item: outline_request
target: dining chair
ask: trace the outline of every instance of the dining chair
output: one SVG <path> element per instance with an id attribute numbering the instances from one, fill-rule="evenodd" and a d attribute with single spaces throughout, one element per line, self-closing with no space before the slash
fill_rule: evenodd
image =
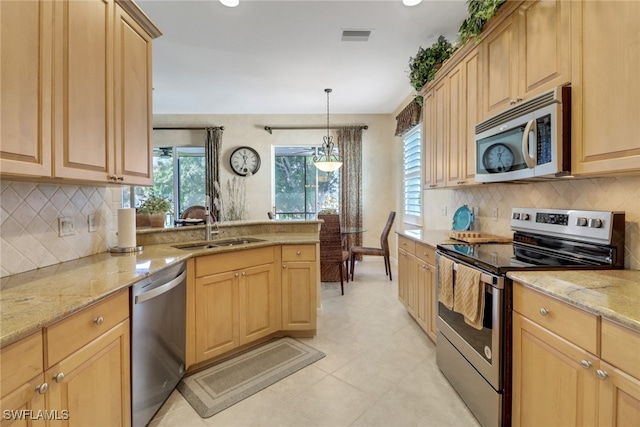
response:
<path id="1" fill-rule="evenodd" d="M 359 255 L 374 256 L 380 256 L 384 257 L 386 275 L 388 275 L 390 280 L 392 280 L 391 266 L 390 261 L 390 254 L 388 240 L 389 235 L 396 215 L 396 211 L 391 211 L 380 237 L 380 248 L 360 246 L 350 246 L 350 268 L 352 281 L 354 278 L 354 270 L 356 257 Z"/>
<path id="2" fill-rule="evenodd" d="M 206 208 L 200 205 L 193 205 L 186 208 L 182 213 L 180 217 L 182 219 L 198 219 L 205 220 L 205 216 Z M 213 212 L 210 212 L 211 221 L 215 221 L 215 216 L 214 218 Z"/>
<path id="3" fill-rule="evenodd" d="M 341 294 L 344 295 L 344 282 L 345 276 L 348 283 L 349 279 L 349 272 L 348 268 L 349 252 L 342 249 L 342 241 L 339 215 L 335 214 L 319 214 L 318 219 L 323 220 L 320 230 L 320 255 L 321 277 L 321 281 L 334 281 L 336 267 L 339 271 L 339 275 L 341 287 Z"/>

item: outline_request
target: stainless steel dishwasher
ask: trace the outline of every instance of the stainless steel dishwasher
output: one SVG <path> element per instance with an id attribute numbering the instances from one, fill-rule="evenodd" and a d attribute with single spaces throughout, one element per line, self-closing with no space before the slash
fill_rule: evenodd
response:
<path id="1" fill-rule="evenodd" d="M 167 268 L 150 276 L 132 287 L 131 301 L 132 325 L 131 342 L 132 362 L 132 427 L 145 427 L 173 390 L 183 376 L 185 364 L 186 322 L 186 264 L 183 262 Z"/>

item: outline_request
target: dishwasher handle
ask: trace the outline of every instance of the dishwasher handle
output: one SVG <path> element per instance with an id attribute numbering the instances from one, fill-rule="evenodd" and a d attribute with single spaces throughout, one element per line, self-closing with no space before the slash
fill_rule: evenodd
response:
<path id="1" fill-rule="evenodd" d="M 146 301 L 163 294 L 167 292 L 176 287 L 182 283 L 186 276 L 186 269 L 177 277 L 169 282 L 158 287 L 143 293 L 135 296 L 135 305 Z"/>

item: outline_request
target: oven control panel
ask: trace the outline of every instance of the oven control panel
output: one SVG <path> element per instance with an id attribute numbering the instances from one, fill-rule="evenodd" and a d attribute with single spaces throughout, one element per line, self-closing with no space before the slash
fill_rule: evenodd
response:
<path id="1" fill-rule="evenodd" d="M 536 232 L 554 236 L 561 236 L 605 243 L 610 243 L 615 218 L 621 214 L 624 219 L 624 213 L 605 211 L 565 210 L 528 208 L 512 208 L 511 225 L 512 230 Z"/>

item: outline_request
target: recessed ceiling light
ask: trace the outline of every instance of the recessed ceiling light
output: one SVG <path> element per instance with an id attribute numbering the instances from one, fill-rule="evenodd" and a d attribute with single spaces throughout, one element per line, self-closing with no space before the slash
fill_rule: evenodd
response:
<path id="1" fill-rule="evenodd" d="M 224 5 L 228 7 L 235 7 L 239 5 L 239 0 L 220 0 L 220 2 Z"/>
<path id="2" fill-rule="evenodd" d="M 422 0 L 402 0 L 403 4 L 407 6 L 414 6 L 422 2 Z"/>

